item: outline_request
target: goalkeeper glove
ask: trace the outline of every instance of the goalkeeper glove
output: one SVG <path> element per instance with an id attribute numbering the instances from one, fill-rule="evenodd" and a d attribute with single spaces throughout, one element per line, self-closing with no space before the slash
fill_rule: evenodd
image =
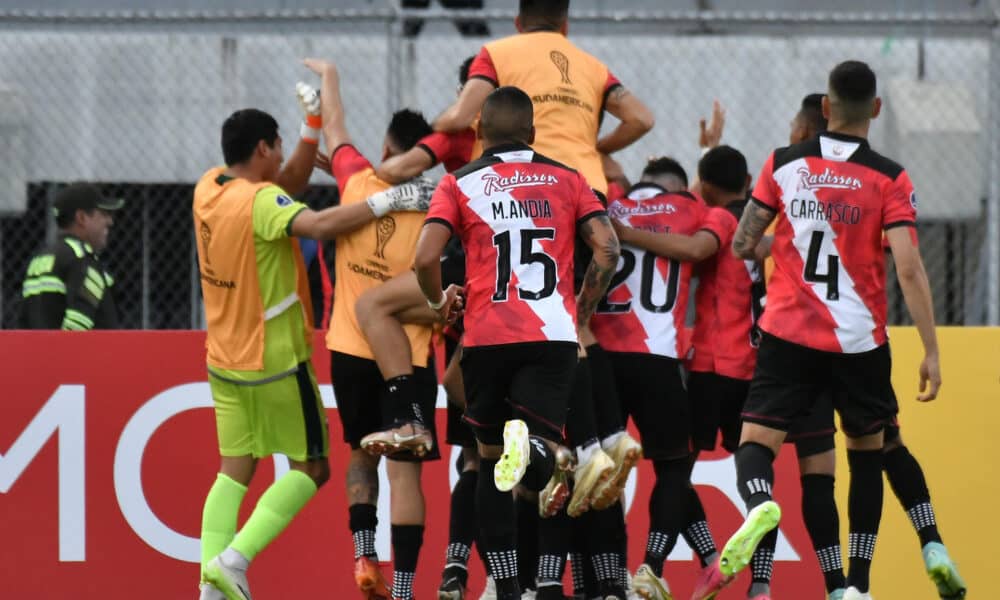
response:
<path id="1" fill-rule="evenodd" d="M 433 182 L 426 177 L 420 176 L 398 185 L 374 194 L 367 199 L 367 204 L 376 217 L 381 217 L 390 212 L 397 211 L 415 211 L 422 212 L 428 209 L 435 186 Z"/>
<path id="2" fill-rule="evenodd" d="M 318 91 L 314 87 L 299 81 L 296 85 L 296 94 L 301 108 L 304 114 L 304 121 L 300 128 L 300 138 L 307 143 L 318 143 L 322 122 L 320 111 L 321 104 Z"/>

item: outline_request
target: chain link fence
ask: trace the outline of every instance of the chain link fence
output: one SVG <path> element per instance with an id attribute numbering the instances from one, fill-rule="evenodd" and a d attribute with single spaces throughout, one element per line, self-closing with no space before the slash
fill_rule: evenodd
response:
<path id="1" fill-rule="evenodd" d="M 106 193 L 126 199 L 104 255 L 118 282 L 116 295 L 125 328 L 198 328 L 202 321 L 190 213 L 192 186 L 204 170 L 221 162 L 219 131 L 222 120 L 235 109 L 251 106 L 273 113 L 282 126 L 287 148 L 296 140 L 299 115 L 293 92 L 296 80 L 314 80 L 299 61 L 308 55 L 335 59 L 339 65 L 349 127 L 359 148 L 373 160 L 379 159 L 384 128 L 393 109 L 411 105 L 432 118 L 455 98 L 458 65 L 490 39 L 514 33 L 512 12 L 361 10 L 69 15 L 0 12 L 0 129 L 6 142 L 0 152 L 0 297 L 3 327 L 14 327 L 22 277 L 30 254 L 56 233 L 48 208 L 53 194 L 63 184 L 81 179 L 99 183 Z M 1000 45 L 994 17 L 938 14 L 633 13 L 572 13 L 571 39 L 606 62 L 619 79 L 653 109 L 658 123 L 650 134 L 616 157 L 635 179 L 648 156 L 673 155 L 692 173 L 697 167 L 698 119 L 708 117 L 715 98 L 728 109 L 724 142 L 743 150 L 755 175 L 771 149 L 787 143 L 790 123 L 804 94 L 823 91 L 828 70 L 841 59 L 856 58 L 869 62 L 878 74 L 885 109 L 871 130 L 872 146 L 906 166 L 915 182 L 919 204 L 921 245 L 934 292 L 937 318 L 943 324 L 1000 323 L 1000 145 L 1000 93 Z M 336 201 L 334 181 L 317 171 L 305 199 L 317 208 Z M 906 313 L 898 287 L 890 284 L 890 318 L 904 324 Z"/>

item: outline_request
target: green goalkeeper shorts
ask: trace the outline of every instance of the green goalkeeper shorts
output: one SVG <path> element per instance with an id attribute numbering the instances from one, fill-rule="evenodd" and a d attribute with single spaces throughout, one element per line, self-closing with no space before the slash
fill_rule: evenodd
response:
<path id="1" fill-rule="evenodd" d="M 279 379 L 257 384 L 235 383 L 210 372 L 209 380 L 214 402 L 220 454 L 224 456 L 252 456 L 259 458 L 281 453 L 292 460 L 301 462 L 327 457 L 329 448 L 329 441 L 327 420 L 311 363 L 307 361 L 298 365 L 296 371 Z"/>

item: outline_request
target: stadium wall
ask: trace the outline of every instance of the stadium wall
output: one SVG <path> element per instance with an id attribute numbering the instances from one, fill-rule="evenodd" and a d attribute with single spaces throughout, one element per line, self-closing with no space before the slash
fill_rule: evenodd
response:
<path id="1" fill-rule="evenodd" d="M 101 332 L 79 333 L 1 331 L 0 358 L 6 382 L 0 420 L 0 597 L 63 600 L 136 598 L 191 598 L 195 592 L 201 503 L 217 469 L 214 428 L 203 362 L 204 332 Z M 904 438 L 926 469 L 944 538 L 974 591 L 987 584 L 989 563 L 982 559 L 995 526 L 990 515 L 1000 490 L 994 460 L 994 424 L 1000 421 L 1000 328 L 941 328 L 944 393 L 934 405 L 915 404 L 919 342 L 912 328 L 893 328 L 894 380 L 901 403 Z M 333 479 L 282 537 L 258 559 L 250 576 L 260 598 L 355 597 L 350 567 L 353 557 L 342 482 L 347 460 L 328 377 L 328 355 L 317 338 L 316 366 L 330 419 Z M 822 582 L 801 518 L 794 452 L 783 452 L 778 461 L 776 495 L 786 510 L 777 553 L 775 597 L 811 599 L 822 597 Z M 873 586 L 881 600 L 908 600 L 935 597 L 924 575 L 915 534 L 888 489 Z M 429 500 L 428 526 L 416 584 L 417 597 L 434 597 L 447 537 L 448 490 L 455 477 L 452 459 L 427 465 L 424 488 Z M 718 453 L 705 455 L 693 473 L 719 543 L 742 521 L 732 459 Z M 644 464 L 628 487 L 630 566 L 634 570 L 644 547 L 652 472 Z M 671 555 L 666 574 L 681 598 L 689 591 L 697 568 L 690 550 L 681 546 Z M 243 511 L 244 518 L 274 473 L 288 467 L 284 460 L 263 461 Z M 379 556 L 389 559 L 387 505 L 380 506 Z M 475 558 L 470 593 L 478 594 L 483 574 Z M 719 600 L 743 598 L 746 576 Z M 444 427 L 444 410 L 438 410 L 438 423 Z M 846 484 L 838 490 L 846 501 Z"/>

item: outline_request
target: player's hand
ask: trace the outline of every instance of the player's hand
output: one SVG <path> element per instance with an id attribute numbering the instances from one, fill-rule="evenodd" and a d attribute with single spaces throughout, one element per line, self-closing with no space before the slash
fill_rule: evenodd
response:
<path id="1" fill-rule="evenodd" d="M 296 94 L 305 119 L 307 120 L 311 117 L 319 118 L 321 105 L 319 92 L 316 88 L 303 82 L 296 83 Z"/>
<path id="2" fill-rule="evenodd" d="M 314 168 L 318 169 L 332 176 L 333 176 L 330 157 L 325 154 L 321 151 L 317 151 L 314 166 Z"/>
<path id="3" fill-rule="evenodd" d="M 920 380 L 919 393 L 917 400 L 921 402 L 928 402 L 934 400 L 937 396 L 942 383 L 940 370 L 939 359 L 936 355 L 930 355 L 925 357 L 919 368 Z"/>
<path id="4" fill-rule="evenodd" d="M 461 317 L 464 311 L 464 288 L 455 284 L 451 284 L 443 292 L 445 301 L 441 308 L 436 311 L 442 321 L 448 324 L 453 324 L 457 319 Z"/>
<path id="5" fill-rule="evenodd" d="M 713 103 L 713 108 L 710 120 L 706 123 L 706 119 L 701 119 L 699 123 L 700 129 L 699 142 L 699 146 L 704 149 L 709 149 L 717 147 L 720 144 L 725 124 L 725 111 L 719 101 L 715 100 Z"/>
<path id="6" fill-rule="evenodd" d="M 397 211 L 413 211 L 422 212 L 428 210 L 435 187 L 435 183 L 426 177 L 420 176 L 398 185 L 374 194 L 366 200 L 375 217 L 380 217 L 390 212 Z"/>
<path id="7" fill-rule="evenodd" d="M 601 153 L 601 157 L 602 165 L 606 180 L 610 182 L 616 182 L 626 189 L 630 186 L 622 165 L 609 155 Z"/>
<path id="8" fill-rule="evenodd" d="M 332 61 L 316 58 L 308 58 L 303 60 L 303 65 L 318 75 L 322 76 L 325 73 L 336 73 L 336 66 Z"/>

